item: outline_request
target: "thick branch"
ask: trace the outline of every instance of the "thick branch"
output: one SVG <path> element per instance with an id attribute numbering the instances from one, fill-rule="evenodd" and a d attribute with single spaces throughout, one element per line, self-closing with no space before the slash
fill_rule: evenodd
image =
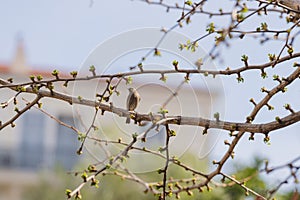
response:
<path id="1" fill-rule="evenodd" d="M 300 120 L 300 111 L 291 114 L 285 117 L 280 119 L 280 122 L 274 121 L 267 123 L 261 124 L 257 124 L 241 123 L 224 121 L 218 120 L 220 121 L 206 119 L 199 117 L 177 116 L 166 116 L 169 120 L 163 124 L 187 125 L 194 126 L 198 126 L 206 128 L 213 128 L 226 130 L 231 131 L 239 131 L 255 133 L 266 133 L 288 126 L 297 122 Z M 52 92 L 45 90 L 39 90 L 38 94 L 40 98 L 45 97 L 56 99 L 67 102 L 71 104 L 78 104 L 93 107 L 97 107 L 103 111 L 110 112 L 114 113 L 121 117 L 129 117 L 132 113 L 123 108 L 119 108 L 114 106 L 82 98 L 79 98 L 57 92 L 53 91 Z M 159 114 L 145 114 L 135 113 L 135 120 L 139 122 L 145 121 L 149 122 L 162 120 L 163 116 Z M 26 93 L 32 93 L 37 94 L 30 88 L 26 88 Z M 11 83 L 6 82 L 7 86 Z"/>

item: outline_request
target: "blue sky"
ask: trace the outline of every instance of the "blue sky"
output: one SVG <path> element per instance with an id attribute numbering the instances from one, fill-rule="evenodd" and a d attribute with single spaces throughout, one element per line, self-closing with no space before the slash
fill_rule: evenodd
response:
<path id="1" fill-rule="evenodd" d="M 56 68 L 68 71 L 76 69 L 81 65 L 92 50 L 99 44 L 105 41 L 113 36 L 122 32 L 138 28 L 153 27 L 169 27 L 173 25 L 180 13 L 176 12 L 166 13 L 164 9 L 156 6 L 150 6 L 139 1 L 122 0 L 116 1 L 99 1 L 95 0 L 91 7 L 89 0 L 81 0 L 43 1 L 35 0 L 19 1 L 13 0 L 9 1 L 1 0 L 2 5 L 0 8 L 0 22 L 1 26 L 0 45 L 0 63 L 9 63 L 13 57 L 18 37 L 22 37 L 25 45 L 28 64 L 46 69 L 52 69 Z M 299 125 L 294 125 L 283 131 L 276 131 L 271 136 L 271 146 L 265 145 L 260 137 L 255 141 L 248 144 L 247 136 L 237 148 L 242 152 L 236 158 L 246 162 L 253 159 L 254 155 L 259 155 L 271 158 L 274 164 L 281 164 L 291 160 L 300 153 L 299 145 L 300 137 L 297 132 Z M 258 73 L 250 73 L 246 81 L 254 82 L 249 86 L 245 86 L 236 83 L 235 77 L 223 80 L 227 82 L 225 86 L 227 113 L 226 111 L 226 118 L 232 121 L 244 121 L 244 117 L 251 111 L 251 104 L 247 101 L 252 97 L 259 100 L 262 96 L 259 92 L 260 88 L 265 82 L 261 81 Z M 195 19 L 193 23 L 199 24 L 183 33 L 195 38 L 199 30 L 203 32 L 205 28 L 200 26 L 211 22 L 199 19 Z M 280 110 L 283 104 L 287 102 L 291 102 L 298 106 L 298 104 L 292 93 L 290 97 L 283 100 L 274 100 L 274 105 L 278 105 L 279 110 L 273 111 L 282 114 L 287 114 L 284 109 Z M 262 121 L 273 121 L 275 114 L 270 114 L 259 116 L 258 119 Z M 245 50 L 251 52 L 256 55 L 255 59 L 260 59 L 261 52 L 255 52 L 256 50 L 249 45 Z M 221 139 L 220 144 L 216 149 L 215 155 L 223 155 L 224 147 Z M 294 87 L 294 92 L 299 95 L 300 90 Z M 289 134 L 289 140 L 286 139 L 286 134 Z M 234 63 L 235 64 L 240 63 L 239 59 Z M 221 137 L 225 139 L 226 135 Z"/>
<path id="2" fill-rule="evenodd" d="M 63 66 L 72 69 L 79 66 L 84 60 L 88 54 L 95 46 L 116 34 L 133 29 L 141 27 L 159 27 L 170 24 L 173 20 L 174 15 L 166 15 L 162 9 L 158 9 L 153 6 L 150 7 L 143 3 L 123 0 L 117 3 L 113 3 L 109 1 L 96 1 L 90 7 L 90 1 L 86 0 L 74 1 L 69 0 L 57 1 L 46 1 L 30 0 L 28 1 L 4 1 L 0 9 L 0 22 L 2 26 L 0 41 L 0 60 L 9 62 L 13 56 L 16 44 L 16 38 L 21 36 L 24 40 L 28 60 L 29 64 L 41 66 Z"/>

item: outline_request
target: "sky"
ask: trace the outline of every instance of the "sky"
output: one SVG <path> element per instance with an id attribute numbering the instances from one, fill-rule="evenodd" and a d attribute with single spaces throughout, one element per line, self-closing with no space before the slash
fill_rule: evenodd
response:
<path id="1" fill-rule="evenodd" d="M 1 26 L 0 41 L 0 63 L 10 63 L 16 49 L 18 38 L 22 38 L 25 46 L 27 61 L 29 65 L 47 70 L 58 69 L 68 71 L 77 70 L 89 55 L 98 45 L 119 34 L 128 31 L 139 28 L 157 27 L 156 28 L 173 26 L 180 15 L 178 12 L 172 12 L 166 13 L 164 9 L 157 6 L 151 6 L 139 1 L 124 0 L 114 1 L 94 0 L 93 4 L 88 0 L 71 0 L 53 1 L 47 0 L 43 1 L 35 0 L 20 1 L 12 0 L 0 0 L 2 4 L 0 8 L 0 22 Z M 299 125 L 297 124 L 282 131 L 275 131 L 271 138 L 271 146 L 264 144 L 262 136 L 250 144 L 246 136 L 236 150 L 242 153 L 236 158 L 243 162 L 249 162 L 257 155 L 270 158 L 273 164 L 282 164 L 291 160 L 297 156 L 300 152 L 298 145 L 300 140 L 298 133 Z M 226 79 L 226 84 L 224 84 L 225 97 L 224 104 L 226 108 L 226 119 L 233 121 L 244 121 L 243 118 L 250 112 L 252 107 L 247 100 L 253 97 L 259 100 L 262 96 L 259 92 L 261 85 L 266 83 L 258 79 L 260 73 L 251 73 L 244 81 L 253 81 L 253 84 L 244 87 L 236 83 L 235 77 Z M 201 32 L 206 31 L 199 28 L 208 25 L 209 19 L 203 20 L 200 18 L 193 21 L 198 26 L 188 29 L 178 30 L 193 38 Z M 222 156 L 225 150 L 223 143 L 219 141 L 220 145 L 216 145 L 215 156 Z M 260 56 L 261 52 L 257 52 L 250 45 L 244 50 L 253 53 L 255 59 L 260 60 Z M 275 114 L 257 116 L 260 121 L 273 121 Z M 283 100 L 299 105 L 292 93 L 289 98 Z M 274 99 L 274 105 L 281 105 L 282 101 Z M 300 91 L 296 87 L 291 88 L 297 95 Z M 286 114 L 283 109 L 274 111 L 282 114 Z M 228 137 L 221 134 L 220 141 Z M 229 5 L 212 5 L 211 6 L 221 6 L 225 7 Z M 225 51 L 224 56 L 231 57 Z M 238 59 L 234 64 L 240 64 Z M 289 135 L 288 141 L 286 136 L 287 132 Z"/>
<path id="2" fill-rule="evenodd" d="M 95 46 L 116 34 L 133 29 L 144 27 L 160 27 L 170 24 L 174 20 L 171 15 L 167 15 L 163 12 L 154 12 L 154 8 L 138 2 L 123 0 L 118 2 L 117 4 L 106 1 L 95 1 L 91 7 L 89 0 L 71 1 L 72 0 L 56 1 L 39 1 L 35 0 L 25 1 L 6 1 L 2 0 L 5 6 L 0 7 L 1 17 L 0 21 L 2 27 L 0 43 L 2 47 L 0 51 L 0 60 L 9 62 L 13 55 L 16 46 L 17 38 L 23 38 L 25 44 L 27 56 L 29 64 L 46 67 L 50 65 L 55 66 L 62 66 L 71 69 L 80 65 L 89 53 Z M 163 17 L 163 24 L 159 18 Z"/>

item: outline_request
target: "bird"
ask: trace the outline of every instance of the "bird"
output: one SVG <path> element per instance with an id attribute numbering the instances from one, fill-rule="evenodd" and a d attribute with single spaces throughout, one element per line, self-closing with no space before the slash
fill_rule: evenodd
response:
<path id="1" fill-rule="evenodd" d="M 140 101 L 141 98 L 140 95 L 137 91 L 137 90 L 133 88 L 129 88 L 128 91 L 129 89 L 129 94 L 127 98 L 127 110 L 130 111 L 134 111 L 138 105 Z M 126 122 L 128 125 L 130 122 L 130 117 L 127 117 Z"/>

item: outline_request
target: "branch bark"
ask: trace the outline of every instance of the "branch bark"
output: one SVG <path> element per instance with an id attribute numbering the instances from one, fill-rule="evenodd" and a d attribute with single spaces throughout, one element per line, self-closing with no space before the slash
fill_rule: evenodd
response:
<path id="1" fill-rule="evenodd" d="M 207 129 L 211 128 L 232 131 L 238 131 L 254 133 L 267 133 L 290 125 L 296 123 L 300 120 L 300 110 L 284 117 L 280 119 L 280 122 L 275 120 L 269 123 L 257 124 L 244 123 L 224 121 L 220 120 L 211 120 L 200 117 L 176 116 L 166 116 L 169 120 L 163 123 L 164 124 L 184 125 L 197 126 L 203 127 Z M 65 94 L 54 91 L 41 90 L 36 93 L 32 89 L 28 87 L 24 93 L 30 93 L 37 94 L 41 98 L 49 98 L 56 99 L 73 104 L 78 104 L 93 107 L 97 107 L 103 111 L 101 112 L 110 112 L 115 114 L 121 117 L 129 117 L 132 113 L 125 109 L 116 107 L 114 106 L 83 98 L 79 98 Z M 151 114 L 135 113 L 135 120 L 138 122 L 155 122 L 162 120 L 163 116 L 159 114 Z M 0 83 L 4 85 L 4 84 L 9 86 L 10 83 L 0 78 Z M 294 74 L 295 77 L 299 76 L 300 67 Z M 16 88 L 10 87 L 12 90 L 16 90 Z M 0 130 L 5 127 L 0 126 Z"/>

